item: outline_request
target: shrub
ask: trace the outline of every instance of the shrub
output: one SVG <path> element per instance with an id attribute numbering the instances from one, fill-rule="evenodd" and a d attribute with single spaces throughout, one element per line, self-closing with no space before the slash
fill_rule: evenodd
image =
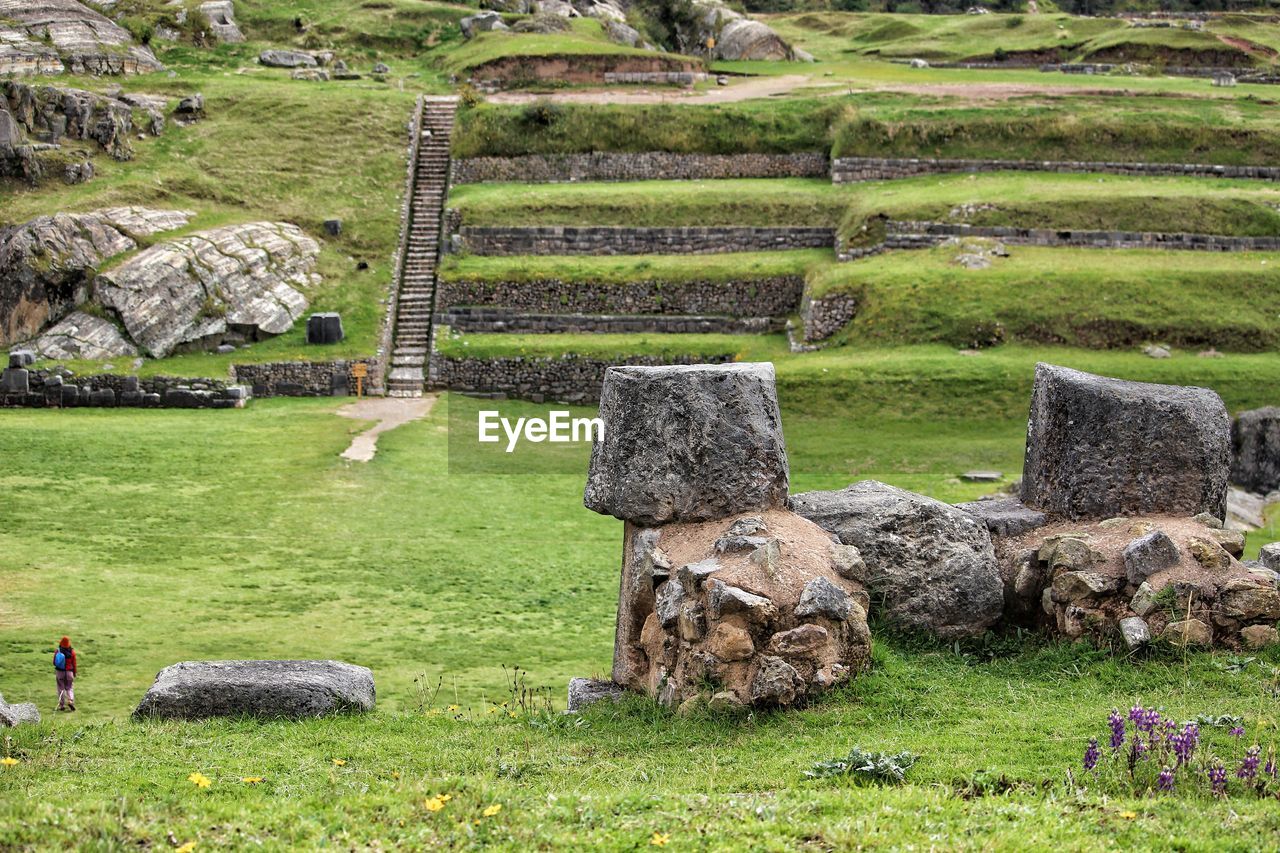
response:
<path id="1" fill-rule="evenodd" d="M 805 777 L 817 779 L 846 778 L 864 784 L 899 784 L 903 782 L 906 774 L 917 761 L 919 756 L 907 751 L 892 754 L 867 751 L 856 745 L 846 757 L 827 761 L 814 762 L 813 769 L 805 773 Z"/>

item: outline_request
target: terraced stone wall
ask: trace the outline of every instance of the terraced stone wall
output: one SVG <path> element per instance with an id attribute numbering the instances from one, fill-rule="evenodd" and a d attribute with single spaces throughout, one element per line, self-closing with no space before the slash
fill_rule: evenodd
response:
<path id="1" fill-rule="evenodd" d="M 749 178 L 826 178 L 831 173 L 828 155 L 822 152 L 783 154 L 744 154 L 722 155 L 655 152 L 627 153 L 598 152 L 578 154 L 501 157 L 483 157 L 455 159 L 452 164 L 452 181 L 456 184 L 496 182 L 549 183 L 588 181 L 694 180 Z"/>
<path id="2" fill-rule="evenodd" d="M 536 255 L 591 255 L 598 256 L 664 254 L 708 254 L 761 251 L 777 251 L 833 247 L 835 239 L 835 229 L 823 227 L 684 227 L 652 228 L 597 226 L 545 226 L 517 227 L 461 226 L 456 240 L 466 252 L 488 256 Z"/>
<path id="3" fill-rule="evenodd" d="M 1178 177 L 1194 176 L 1199 177 L 1280 180 L 1280 166 L 1230 166 L 1203 164 L 1173 164 L 1073 161 L 1039 161 L 983 159 L 887 158 L 842 157 L 832 161 L 831 174 L 833 183 L 837 184 L 876 180 L 887 180 L 929 174 L 1010 171 L 1028 171 L 1062 173 L 1097 173 L 1136 176 Z"/>

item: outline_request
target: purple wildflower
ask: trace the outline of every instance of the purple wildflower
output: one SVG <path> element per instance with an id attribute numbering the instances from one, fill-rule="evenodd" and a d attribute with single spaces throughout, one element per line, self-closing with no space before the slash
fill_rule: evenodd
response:
<path id="1" fill-rule="evenodd" d="M 1121 715 L 1118 710 L 1113 710 L 1109 718 L 1109 723 L 1111 730 L 1111 736 L 1110 745 L 1113 750 L 1117 750 L 1124 744 L 1126 727 L 1125 719 Z"/>
<path id="2" fill-rule="evenodd" d="M 1245 730 L 1243 726 L 1237 726 L 1232 728 L 1229 733 L 1234 737 L 1238 739 L 1245 734 Z"/>
<path id="3" fill-rule="evenodd" d="M 1189 763 L 1199 741 L 1199 730 L 1197 725 L 1189 722 L 1182 730 L 1171 737 L 1170 742 L 1175 756 L 1179 765 Z"/>
<path id="4" fill-rule="evenodd" d="M 1144 719 L 1146 712 L 1144 708 L 1140 705 L 1135 705 L 1129 710 L 1127 718 L 1130 722 L 1138 723 Z"/>
<path id="5" fill-rule="evenodd" d="M 1154 730 L 1159 723 L 1161 718 L 1159 711 L 1155 709 L 1150 709 L 1140 713 L 1135 721 L 1135 725 L 1138 730 L 1150 733 Z"/>
<path id="6" fill-rule="evenodd" d="M 1097 739 L 1091 737 L 1088 748 L 1085 751 L 1083 763 L 1084 769 L 1091 771 L 1095 769 L 1100 756 L 1100 752 Z"/>
<path id="7" fill-rule="evenodd" d="M 1173 791 L 1175 783 L 1175 768 L 1164 767 L 1158 776 L 1157 781 L 1157 788 L 1162 791 Z"/>
<path id="8" fill-rule="evenodd" d="M 1211 783 L 1212 791 L 1215 795 L 1225 795 L 1227 780 L 1227 775 L 1226 768 L 1219 762 L 1212 767 L 1207 771 L 1209 779 Z"/>
<path id="9" fill-rule="evenodd" d="M 1261 751 L 1260 746 L 1254 745 L 1247 750 L 1243 761 L 1236 773 L 1237 777 L 1243 779 L 1254 779 L 1257 774 Z"/>
<path id="10" fill-rule="evenodd" d="M 1277 766 L 1274 755 L 1269 755 L 1268 759 L 1264 767 L 1264 773 L 1275 779 L 1277 776 Z"/>

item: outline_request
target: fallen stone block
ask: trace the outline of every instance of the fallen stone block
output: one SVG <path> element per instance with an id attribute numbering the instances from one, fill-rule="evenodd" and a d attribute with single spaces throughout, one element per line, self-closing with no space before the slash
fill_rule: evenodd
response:
<path id="1" fill-rule="evenodd" d="M 1280 487 L 1280 407 L 1268 407 L 1241 413 L 1234 422 L 1232 429 L 1232 454 L 1231 481 L 1251 492 L 1264 495 Z"/>
<path id="2" fill-rule="evenodd" d="M 345 337 L 340 314 L 327 312 L 325 313 L 315 313 L 309 316 L 307 324 L 306 337 L 308 344 L 333 344 L 341 342 Z"/>
<path id="3" fill-rule="evenodd" d="M 1046 517 L 1044 513 L 1029 508 L 1016 498 L 974 501 L 955 505 L 959 509 L 978 519 L 985 524 L 993 536 L 1016 536 L 1042 526 L 1046 523 Z"/>
<path id="4" fill-rule="evenodd" d="M 32 703 L 22 703 L 8 704 L 0 695 L 0 727 L 6 727 L 11 728 L 20 725 L 38 724 L 41 720 L 37 706 Z"/>
<path id="5" fill-rule="evenodd" d="M 1037 366 L 1028 428 L 1022 492 L 1023 503 L 1052 515 L 1074 519 L 1165 513 L 1191 516 L 1204 511 L 1223 519 L 1226 509 L 1227 477 L 1230 458 L 1230 419 L 1219 396 L 1209 389 L 1137 383 L 1103 377 L 1042 363 Z"/>
<path id="6" fill-rule="evenodd" d="M 625 688 L 611 681 L 582 678 L 572 678 L 568 686 L 568 711 L 577 712 L 590 705 L 603 701 L 616 701 L 628 693 Z"/>
<path id="7" fill-rule="evenodd" d="M 643 525 L 718 519 L 741 513 L 785 506 L 789 475 L 772 363 L 608 368 L 604 378 L 599 412 L 605 426 L 603 438 L 594 447 L 583 501 L 589 509 Z"/>
<path id="8" fill-rule="evenodd" d="M 375 704 L 375 687 L 372 672 L 367 668 L 330 660 L 240 660 L 182 662 L 163 669 L 134 712 L 134 717 L 193 720 L 218 717 L 297 718 L 320 717 L 344 713 L 372 711 Z"/>

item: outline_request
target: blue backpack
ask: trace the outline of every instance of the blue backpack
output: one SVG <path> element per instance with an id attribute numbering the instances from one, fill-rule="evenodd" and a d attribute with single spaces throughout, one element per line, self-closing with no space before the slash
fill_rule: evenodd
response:
<path id="1" fill-rule="evenodd" d="M 54 657 L 54 665 L 56 670 L 65 672 L 67 663 L 67 656 L 63 651 L 59 650 L 56 653 Z"/>

